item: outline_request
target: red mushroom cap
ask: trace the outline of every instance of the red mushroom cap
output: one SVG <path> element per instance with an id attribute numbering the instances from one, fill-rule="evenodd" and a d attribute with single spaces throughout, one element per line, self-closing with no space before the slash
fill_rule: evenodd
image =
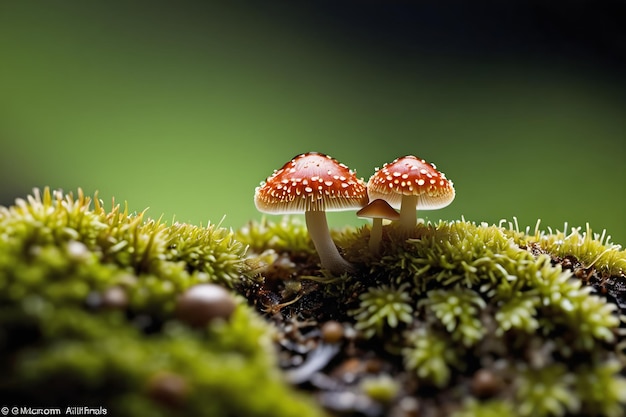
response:
<path id="1" fill-rule="evenodd" d="M 330 156 L 315 152 L 310 152 L 296 156 L 273 174 L 255 190 L 255 204 L 258 210 L 262 212 L 277 214 L 302 213 L 309 211 L 338 211 L 362 208 L 368 201 L 366 185 L 363 180 L 356 177 L 356 173 Z"/>
<path id="2" fill-rule="evenodd" d="M 429 210 L 442 208 L 448 205 L 454 200 L 455 192 L 452 181 L 448 180 L 443 173 L 439 172 L 434 165 L 414 156 L 410 155 L 395 159 L 392 163 L 385 163 L 381 169 L 377 169 L 368 182 L 368 191 L 370 199 L 385 199 L 393 208 L 400 208 L 403 195 L 418 195 L 417 208 Z"/>

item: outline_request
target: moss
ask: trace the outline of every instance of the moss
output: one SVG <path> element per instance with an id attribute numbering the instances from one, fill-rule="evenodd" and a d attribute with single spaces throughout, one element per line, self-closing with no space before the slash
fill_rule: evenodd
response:
<path id="1" fill-rule="evenodd" d="M 361 382 L 360 387 L 366 395 L 375 400 L 384 403 L 389 403 L 395 398 L 400 390 L 399 382 L 395 381 L 388 375 L 380 375 L 382 376 L 370 377 L 365 379 Z"/>
<path id="2" fill-rule="evenodd" d="M 358 266 L 358 272 L 338 282 L 329 282 L 324 288 L 327 304 L 343 306 L 336 314 L 348 318 L 371 349 L 402 364 L 395 377 L 410 381 L 410 394 L 441 410 L 456 404 L 456 415 L 513 415 L 556 416 L 573 414 L 594 415 L 619 415 L 625 411 L 623 337 L 618 306 L 625 297 L 603 296 L 603 282 L 625 280 L 626 252 L 604 235 L 593 234 L 590 229 L 573 228 L 569 234 L 557 231 L 521 231 L 515 226 L 476 224 L 465 221 L 418 224 L 409 238 L 392 224 L 384 227 L 380 255 L 374 255 L 368 250 L 369 226 L 334 233 L 334 238 L 348 260 Z M 499 384 L 486 390 L 487 396 L 469 393 L 472 379 L 478 369 L 495 376 Z M 591 269 L 599 279 L 595 284 L 577 271 L 584 270 L 587 275 Z M 591 388 L 590 379 L 604 389 Z M 265 245 L 256 241 L 261 250 Z"/>
<path id="3" fill-rule="evenodd" d="M 101 202 L 85 196 L 79 191 L 76 197 L 44 189 L 10 207 L 0 207 L 0 354 L 4 371 L 0 379 L 3 394 L 24 405 L 66 406 L 75 404 L 106 407 L 112 415 L 246 415 L 315 416 L 321 414 L 311 401 L 292 391 L 277 371 L 271 327 L 249 307 L 244 299 L 234 294 L 238 306 L 228 320 L 218 320 L 202 328 L 192 328 L 174 319 L 173 310 L 177 297 L 185 289 L 202 282 L 213 282 L 231 289 L 240 279 L 244 266 L 245 245 L 234 239 L 234 233 L 214 225 L 200 227 L 179 223 L 168 226 L 141 213 L 131 213 L 117 205 L 107 212 Z M 122 297 L 110 306 L 106 302 L 106 293 L 111 288 L 122 289 Z"/>
<path id="4" fill-rule="evenodd" d="M 427 328 L 421 328 L 411 332 L 406 338 L 405 347 L 402 352 L 403 361 L 407 369 L 414 372 L 417 377 L 423 382 L 434 385 L 438 387 L 444 387 L 449 383 L 453 371 L 453 367 L 461 367 L 460 359 L 450 340 L 443 335 Z"/>
<path id="5" fill-rule="evenodd" d="M 622 246 L 611 242 L 611 238 L 604 229 L 601 234 L 593 232 L 588 224 L 583 227 L 570 227 L 565 223 L 562 231 L 558 230 L 553 231 L 550 227 L 547 231 L 540 229 L 540 220 L 533 231 L 528 227 L 521 232 L 515 218 L 513 222 L 508 222 L 508 229 L 502 229 L 505 234 L 512 237 L 516 244 L 525 247 L 535 245 L 543 251 L 552 255 L 560 257 L 572 256 L 581 261 L 585 269 L 595 266 L 599 270 L 612 275 L 617 275 L 626 271 L 626 259 Z"/>
<path id="6" fill-rule="evenodd" d="M 359 297 L 361 301 L 358 309 L 353 310 L 348 313 L 357 321 L 356 329 L 362 331 L 364 336 L 369 338 L 375 335 L 382 336 L 386 329 L 396 329 L 400 323 L 408 323 L 412 321 L 412 317 L 413 307 L 409 304 L 410 296 L 405 292 L 406 288 L 405 285 L 395 289 L 386 285 L 378 287 L 373 287 Z"/>
<path id="7" fill-rule="evenodd" d="M 260 222 L 252 221 L 236 232 L 236 238 L 248 246 L 253 252 L 260 253 L 269 249 L 278 252 L 283 252 L 311 254 L 315 253 L 314 245 L 310 239 L 305 225 L 300 218 L 291 216 L 284 216 L 277 222 L 271 221 L 264 217 Z"/>
<path id="8" fill-rule="evenodd" d="M 368 248 L 370 226 L 332 231 L 334 240 L 357 271 L 337 278 L 322 270 L 304 224 L 291 217 L 253 222 L 234 232 L 215 225 L 203 227 L 177 223 L 169 225 L 115 204 L 107 211 L 101 202 L 80 193 L 66 195 L 45 190 L 0 210 L 0 359 L 6 372 L 0 377 L 1 389 L 20 403 L 36 398 L 43 404 L 67 406 L 78 396 L 88 405 L 106 406 L 116 415 L 322 415 L 319 405 L 346 415 L 401 415 L 418 410 L 425 415 L 482 416 L 510 416 L 623 415 L 626 405 L 626 362 L 623 318 L 626 253 L 605 234 L 594 234 L 589 227 L 560 231 L 520 230 L 513 221 L 492 225 L 460 221 L 419 224 L 408 236 L 392 224 L 384 227 L 380 252 L 376 256 Z M 190 286 L 209 282 L 228 288 L 238 305 L 231 317 L 196 329 L 174 319 L 176 300 Z M 311 364 L 317 348 L 331 344 L 315 370 L 326 375 L 309 381 L 303 370 L 303 388 L 325 395 L 308 396 L 287 385 L 279 369 Z M 321 340 L 321 326 L 329 320 L 341 323 L 342 334 L 332 341 Z M 357 402 L 353 409 L 346 408 L 350 398 Z"/>
<path id="9" fill-rule="evenodd" d="M 538 368 L 530 368 L 520 365 L 519 377 L 516 382 L 517 386 L 516 396 L 519 403 L 518 414 L 522 416 L 553 415 L 564 415 L 568 413 L 577 413 L 580 408 L 580 398 L 574 394 L 570 389 L 573 379 L 571 374 L 567 372 L 566 365 L 559 363 L 554 363 Z"/>
<path id="10" fill-rule="evenodd" d="M 510 402 L 506 402 L 501 400 L 494 400 L 482 402 L 471 400 L 460 409 L 453 413 L 451 417 L 514 417 L 518 415 L 513 409 L 513 407 Z"/>
<path id="11" fill-rule="evenodd" d="M 126 401 L 130 401 L 136 407 L 141 404 L 144 412 L 193 415 L 269 415 L 271 409 L 278 415 L 316 415 L 311 406 L 287 391 L 282 381 L 271 369 L 272 363 L 262 322 L 252 321 L 247 307 L 242 305 L 230 323 L 223 323 L 220 329 L 212 329 L 206 334 L 195 332 L 177 323 L 170 323 L 157 335 L 146 337 L 131 328 L 122 320 L 85 313 L 77 317 L 74 310 L 71 316 L 62 311 L 49 318 L 55 321 L 54 332 L 48 335 L 46 346 L 20 354 L 15 367 L 19 379 L 13 389 L 23 397 L 26 393 L 37 393 L 39 400 L 48 404 L 61 406 L 74 402 L 78 398 L 108 407 L 114 415 L 133 415 L 133 411 L 126 408 Z M 175 410 L 165 409 L 146 392 L 151 379 L 162 372 L 173 372 L 188 383 L 191 391 Z"/>
<path id="12" fill-rule="evenodd" d="M 626 401 L 626 380 L 620 377 L 623 373 L 623 365 L 616 361 L 610 361 L 594 366 L 581 366 L 577 371 L 574 381 L 574 390 L 577 395 L 585 400 L 582 405 L 584 413 L 591 414 L 596 414 L 608 416 L 619 416 L 623 414 L 624 410 L 622 406 Z"/>
<path id="13" fill-rule="evenodd" d="M 485 308 L 486 304 L 479 294 L 474 291 L 464 288 L 454 288 L 449 290 L 432 290 L 427 293 L 426 298 L 420 300 L 418 305 L 428 310 L 433 313 L 449 333 L 452 340 L 460 342 L 467 347 L 473 346 L 483 337 L 485 330 L 479 318 L 479 313 L 481 309 Z"/>

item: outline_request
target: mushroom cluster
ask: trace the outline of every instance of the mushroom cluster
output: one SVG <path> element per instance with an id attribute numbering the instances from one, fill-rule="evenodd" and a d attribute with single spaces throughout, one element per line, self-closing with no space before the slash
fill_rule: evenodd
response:
<path id="1" fill-rule="evenodd" d="M 455 196 L 453 183 L 431 163 L 410 155 L 399 158 L 375 171 L 367 183 L 356 176 L 356 172 L 329 156 L 321 153 L 309 152 L 296 156 L 266 179 L 255 191 L 255 205 L 259 211 L 272 214 L 285 214 L 304 213 L 307 228 L 320 259 L 321 267 L 335 274 L 354 272 L 354 266 L 343 258 L 331 238 L 326 217 L 326 211 L 358 210 L 357 216 L 374 219 L 368 247 L 373 253 L 378 253 L 382 235 L 382 219 L 396 221 L 403 232 L 410 233 L 417 223 L 417 209 L 436 209 L 444 207 L 451 203 Z M 399 214 L 393 209 L 400 209 Z"/>

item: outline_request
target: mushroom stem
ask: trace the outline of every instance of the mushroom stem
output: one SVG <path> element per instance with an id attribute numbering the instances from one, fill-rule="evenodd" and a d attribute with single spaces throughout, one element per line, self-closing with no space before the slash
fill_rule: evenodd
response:
<path id="1" fill-rule="evenodd" d="M 413 231 L 417 223 L 417 211 L 418 195 L 403 195 L 401 202 L 400 215 L 399 224 L 401 229 L 407 233 L 409 233 Z"/>
<path id="2" fill-rule="evenodd" d="M 380 249 L 380 245 L 382 238 L 382 226 L 383 218 L 374 218 L 370 234 L 369 244 L 369 248 L 372 254 L 378 254 Z"/>
<path id="3" fill-rule="evenodd" d="M 324 211 L 305 211 L 305 219 L 308 231 L 321 261 L 321 266 L 334 274 L 341 274 L 353 271 L 354 267 L 351 263 L 347 262 L 340 254 L 331 237 L 326 219 L 326 215 Z"/>

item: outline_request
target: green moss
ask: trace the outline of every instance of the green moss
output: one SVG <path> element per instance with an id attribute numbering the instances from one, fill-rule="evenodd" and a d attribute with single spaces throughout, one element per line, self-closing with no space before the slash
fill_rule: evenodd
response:
<path id="1" fill-rule="evenodd" d="M 311 402 L 292 391 L 277 372 L 271 328 L 235 294 L 238 306 L 229 320 L 213 322 L 205 328 L 191 328 L 175 319 L 173 312 L 178 294 L 196 283 L 213 282 L 230 288 L 238 283 L 244 268 L 245 245 L 235 240 L 232 232 L 214 225 L 199 227 L 178 223 L 170 226 L 149 218 L 144 213 L 130 214 L 116 205 L 107 212 L 100 201 L 87 198 L 79 191 L 76 198 L 46 189 L 11 207 L 0 207 L 0 357 L 4 371 L 0 377 L 3 392 L 17 403 L 64 407 L 75 404 L 106 407 L 112 415 L 316 416 L 321 414 Z M 105 301 L 107 289 L 120 287 L 129 300 L 109 305 Z M 159 385 L 162 374 L 179 383 L 179 392 Z"/>
<path id="2" fill-rule="evenodd" d="M 471 400 L 463 406 L 461 410 L 454 412 L 451 417 L 514 417 L 518 415 L 514 410 L 510 402 L 500 400 L 496 400 L 481 402 L 475 400 Z"/>
<path id="3" fill-rule="evenodd" d="M 403 286 L 395 289 L 385 285 L 378 287 L 373 287 L 359 297 L 361 301 L 358 309 L 350 311 L 349 314 L 355 318 L 356 322 L 356 329 L 362 331 L 365 337 L 369 338 L 375 335 L 382 336 L 385 329 L 395 329 L 401 323 L 411 323 L 413 308 L 409 303 L 411 297 L 405 292 L 407 287 Z"/>
<path id="4" fill-rule="evenodd" d="M 498 310 L 495 315 L 495 319 L 498 325 L 496 332 L 496 336 L 502 336 L 508 331 L 513 329 L 531 335 L 541 327 L 537 315 L 537 310 L 540 306 L 541 300 L 538 294 L 527 291 L 505 301 L 500 301 Z"/>
<path id="5" fill-rule="evenodd" d="M 341 277 L 325 277 L 304 224 L 290 217 L 252 222 L 234 233 L 218 226 L 168 225 L 114 204 L 110 210 L 79 192 L 75 197 L 45 190 L 0 211 L 0 359 L 6 372 L 0 376 L 0 387 L 19 402 L 38 397 L 42 403 L 68 405 L 78 395 L 85 403 L 109 407 L 114 415 L 321 415 L 314 401 L 286 385 L 277 364 L 274 335 L 278 331 L 246 304 L 254 304 L 277 321 L 280 316 L 311 325 L 332 318 L 346 327 L 345 345 L 352 355 L 362 349 L 385 362 L 384 372 L 370 371 L 351 391 L 362 393 L 385 409 L 406 395 L 417 397 L 425 407 L 439 407 L 455 416 L 509 416 L 622 415 L 626 406 L 626 342 L 614 296 L 626 278 L 626 252 L 603 234 L 594 234 L 589 227 L 559 231 L 521 230 L 514 224 L 487 225 L 461 221 L 419 224 L 408 238 L 392 224 L 385 227 L 379 256 L 368 249 L 369 226 L 332 231 L 333 238 L 357 272 Z M 191 328 L 175 319 L 176 298 L 190 286 L 211 281 L 232 290 L 238 306 L 228 321 L 216 321 L 203 328 Z M 474 389 L 473 379 L 480 369 L 500 382 L 488 389 Z M 128 300 L 107 303 L 106 296 L 115 287 Z M 608 297 L 602 294 L 605 282 L 619 283 L 607 290 Z"/>
<path id="6" fill-rule="evenodd" d="M 444 327 L 454 341 L 461 342 L 464 346 L 469 347 L 474 345 L 483 337 L 485 330 L 479 318 L 480 310 L 484 309 L 486 304 L 479 294 L 471 290 L 464 288 L 454 288 L 446 291 L 442 290 L 432 290 L 428 292 L 426 298 L 420 300 L 419 305 L 434 314 Z"/>
<path id="7" fill-rule="evenodd" d="M 421 381 L 429 384 L 433 384 L 438 387 L 445 387 L 450 381 L 451 375 L 454 367 L 461 367 L 460 359 L 451 342 L 446 336 L 438 333 L 433 330 L 423 327 L 409 333 L 406 339 L 405 346 L 402 352 L 403 362 L 408 370 L 414 371 L 417 376 Z"/>
<path id="8" fill-rule="evenodd" d="M 272 411 L 278 415 L 315 415 L 312 406 L 288 392 L 279 376 L 270 370 L 271 357 L 262 323 L 250 319 L 250 311 L 242 305 L 229 323 L 222 323 L 219 329 L 212 329 L 206 334 L 195 332 L 177 323 L 170 323 L 157 335 L 146 337 L 131 329 L 122 320 L 85 313 L 77 317 L 75 310 L 72 317 L 62 311 L 50 318 L 55 321 L 55 329 L 48 336 L 45 347 L 30 350 L 19 355 L 15 368 L 20 382 L 13 388 L 20 394 L 37 393 L 39 399 L 49 404 L 67 405 L 77 398 L 92 399 L 95 403 L 109 408 L 114 415 L 134 415 L 125 404 L 130 398 L 134 408 L 141 404 L 143 412 L 178 415 L 270 415 Z M 174 372 L 189 383 L 190 391 L 180 406 L 172 410 L 164 409 L 146 393 L 152 377 L 164 372 Z M 58 389 L 53 388 L 60 380 L 63 385 Z M 228 333 L 228 338 L 219 337 Z"/>
<path id="9" fill-rule="evenodd" d="M 604 235 L 576 228 L 568 234 L 550 231 L 522 232 L 511 224 L 509 229 L 502 226 L 456 221 L 419 225 L 408 239 L 392 225 L 384 226 L 380 256 L 372 255 L 367 246 L 369 226 L 334 234 L 335 241 L 359 271 L 340 283 L 330 283 L 327 298 L 337 297 L 363 338 L 403 363 L 402 372 L 412 372 L 419 387 L 413 395 L 433 397 L 432 386 L 446 402 L 461 405 L 457 415 L 514 415 L 557 416 L 580 413 L 588 415 L 621 415 L 626 405 L 623 388 L 626 362 L 619 346 L 624 345 L 617 305 L 600 294 L 594 294 L 584 277 L 580 280 L 572 266 L 562 267 L 560 261 L 566 258 L 580 260 L 580 267 L 604 279 L 625 280 L 626 252 Z M 499 376 L 501 385 L 488 400 L 468 394 L 460 387 L 470 379 L 478 367 L 487 369 Z M 590 380 L 609 389 L 591 389 Z"/>
<path id="10" fill-rule="evenodd" d="M 252 252 L 260 253 L 269 249 L 279 252 L 314 254 L 315 250 L 314 246 L 310 238 L 305 224 L 299 218 L 290 216 L 284 216 L 277 222 L 271 221 L 264 217 L 260 222 L 252 221 L 237 231 L 236 238 L 248 246 Z"/>
<path id="11" fill-rule="evenodd" d="M 620 245 L 611 242 L 611 238 L 604 229 L 601 233 L 594 233 L 588 224 L 584 227 L 572 227 L 568 229 L 568 223 L 564 224 L 563 231 L 548 228 L 547 232 L 539 228 L 540 222 L 538 221 L 533 233 L 528 226 L 522 233 L 515 218 L 513 222 L 508 222 L 508 229 L 503 229 L 505 234 L 512 237 L 516 244 L 523 246 L 537 245 L 540 249 L 552 255 L 561 257 L 572 256 L 581 261 L 585 269 L 594 266 L 601 271 L 613 275 L 617 275 L 626 271 L 626 257 L 625 252 Z"/>
<path id="12" fill-rule="evenodd" d="M 578 369 L 574 381 L 574 389 L 576 394 L 582 399 L 583 412 L 589 414 L 596 414 L 616 417 L 622 415 L 624 411 L 623 404 L 626 403 L 626 380 L 619 375 L 623 373 L 623 365 L 616 361 L 610 361 L 594 366 L 583 366 Z"/>
<path id="13" fill-rule="evenodd" d="M 359 384 L 364 393 L 373 399 L 382 403 L 390 403 L 397 395 L 400 390 L 400 384 L 388 375 L 384 374 L 380 376 L 366 378 Z"/>
<path id="14" fill-rule="evenodd" d="M 556 363 L 535 369 L 521 366 L 516 394 L 519 405 L 518 412 L 520 416 L 554 415 L 558 416 L 578 412 L 580 408 L 580 398 L 574 394 L 570 389 L 573 379 L 564 364 Z"/>

